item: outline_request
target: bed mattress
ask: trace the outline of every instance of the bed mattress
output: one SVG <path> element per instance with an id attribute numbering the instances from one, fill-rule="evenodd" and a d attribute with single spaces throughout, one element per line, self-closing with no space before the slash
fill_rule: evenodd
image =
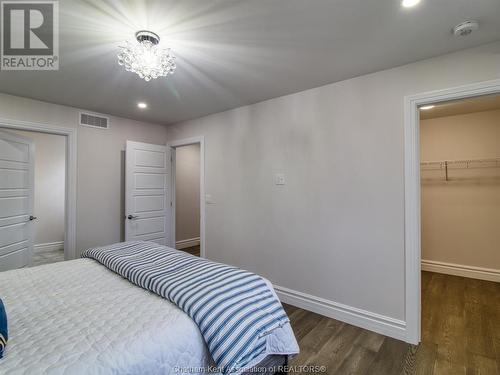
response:
<path id="1" fill-rule="evenodd" d="M 0 360 L 0 374 L 162 374 L 202 373 L 201 369 L 214 364 L 197 326 L 185 313 L 168 301 L 133 284 L 91 259 L 79 259 L 0 273 L 0 295 L 5 304 L 9 321 L 9 340 L 4 359 Z M 289 326 L 284 330 L 276 330 L 271 341 L 275 347 L 287 346 Z"/>
<path id="2" fill-rule="evenodd" d="M 0 294 L 5 303 L 8 315 L 10 337 L 4 359 L 0 360 L 0 374 L 180 374 L 175 368 L 203 367 L 210 363 L 210 358 L 198 328 L 190 318 L 173 304 L 133 284 L 110 271 L 95 261 L 88 258 L 0 273 Z"/>

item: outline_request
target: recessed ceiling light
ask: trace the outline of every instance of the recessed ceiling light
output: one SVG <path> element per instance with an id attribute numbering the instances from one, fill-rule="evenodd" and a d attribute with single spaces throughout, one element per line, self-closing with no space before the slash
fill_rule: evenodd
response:
<path id="1" fill-rule="evenodd" d="M 138 108 L 142 109 L 146 109 L 147 108 L 147 104 L 143 102 L 138 102 L 140 103 L 137 103 Z"/>
<path id="2" fill-rule="evenodd" d="M 420 107 L 421 110 L 429 110 L 435 107 L 435 105 L 428 105 Z"/>
<path id="3" fill-rule="evenodd" d="M 402 0 L 402 6 L 408 8 L 416 6 L 422 0 Z"/>

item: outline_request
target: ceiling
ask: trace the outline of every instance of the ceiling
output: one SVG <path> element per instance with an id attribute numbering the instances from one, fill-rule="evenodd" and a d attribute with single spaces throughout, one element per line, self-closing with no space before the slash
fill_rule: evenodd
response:
<path id="1" fill-rule="evenodd" d="M 500 0 L 424 0 L 413 9 L 402 8 L 399 0 L 238 0 L 88 1 L 60 0 L 60 70 L 48 72 L 34 71 L 0 71 L 0 92 L 8 93 L 130 118 L 167 124 L 201 116 L 315 87 L 500 39 Z M 177 70 L 173 76 L 146 82 L 116 64 L 117 47 L 125 40 L 132 40 L 135 32 L 141 29 L 148 29 L 161 35 L 161 45 L 169 45 L 177 56 Z M 450 33 L 453 25 L 468 19 L 477 19 L 481 30 L 467 37 L 457 38 Z M 139 110 L 136 105 L 139 100 L 149 104 L 146 110 Z"/>
<path id="2" fill-rule="evenodd" d="M 500 95 L 489 95 L 487 96 L 483 96 L 461 100 L 447 102 L 436 104 L 434 108 L 426 110 L 420 110 L 420 118 L 423 120 L 441 117 L 452 116 L 471 113 L 494 110 L 500 110 Z"/>

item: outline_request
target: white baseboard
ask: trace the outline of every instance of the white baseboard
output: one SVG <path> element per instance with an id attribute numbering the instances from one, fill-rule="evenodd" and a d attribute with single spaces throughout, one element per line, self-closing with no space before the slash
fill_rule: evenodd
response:
<path id="1" fill-rule="evenodd" d="M 200 237 L 196 237 L 194 238 L 177 241 L 176 242 L 176 249 L 182 249 L 186 248 L 200 245 Z"/>
<path id="2" fill-rule="evenodd" d="M 426 260 L 422 260 L 421 264 L 421 268 L 423 271 L 427 271 L 452 275 L 483 280 L 496 282 L 500 282 L 500 269 L 492 269 L 470 266 L 434 261 Z"/>
<path id="3" fill-rule="evenodd" d="M 40 253 L 41 252 L 48 252 L 53 251 L 64 250 L 64 243 L 65 242 L 61 241 L 60 242 L 56 242 L 39 244 L 34 245 L 34 252 Z"/>
<path id="4" fill-rule="evenodd" d="M 275 291 L 282 302 L 338 320 L 353 325 L 384 335 L 392 337 L 400 340 L 407 341 L 406 323 L 404 321 L 385 316 L 318 297 L 279 286 L 274 285 Z"/>

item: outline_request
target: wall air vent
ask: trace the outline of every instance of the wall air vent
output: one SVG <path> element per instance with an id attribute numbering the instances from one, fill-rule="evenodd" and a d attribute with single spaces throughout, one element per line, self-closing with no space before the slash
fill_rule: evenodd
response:
<path id="1" fill-rule="evenodd" d="M 109 127 L 109 117 L 104 116 L 99 114 L 84 112 L 80 112 L 79 115 L 79 124 L 83 126 L 91 127 L 101 129 L 108 129 Z"/>

